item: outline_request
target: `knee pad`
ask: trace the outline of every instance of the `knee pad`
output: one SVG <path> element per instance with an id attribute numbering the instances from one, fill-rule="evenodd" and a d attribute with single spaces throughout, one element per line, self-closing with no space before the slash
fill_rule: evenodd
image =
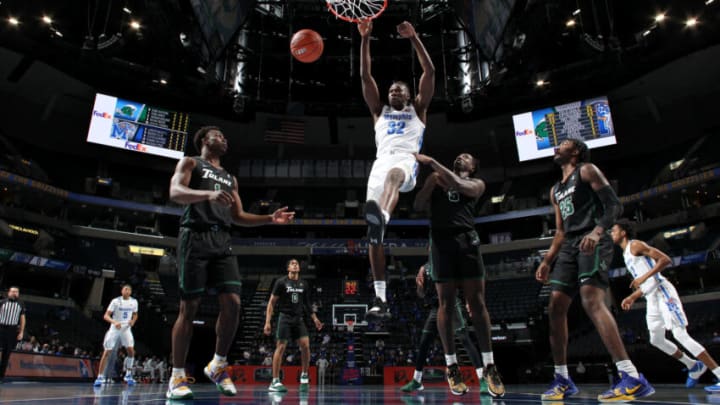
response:
<path id="1" fill-rule="evenodd" d="M 670 341 L 665 338 L 665 329 L 655 329 L 649 331 L 650 337 L 650 343 L 657 348 L 663 352 L 669 355 L 673 355 L 678 349 L 676 345 Z"/>
<path id="2" fill-rule="evenodd" d="M 672 333 L 675 339 L 685 348 L 686 348 L 691 355 L 696 358 L 700 354 L 706 350 L 706 349 L 690 336 L 687 332 L 685 328 L 676 327 L 672 329 Z"/>

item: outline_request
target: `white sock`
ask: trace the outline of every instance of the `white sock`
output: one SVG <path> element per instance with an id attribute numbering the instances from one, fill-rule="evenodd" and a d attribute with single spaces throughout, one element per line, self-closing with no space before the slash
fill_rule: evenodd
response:
<path id="1" fill-rule="evenodd" d="M 386 293 L 386 281 L 382 280 L 380 281 L 374 281 L 374 288 L 376 296 L 376 297 L 380 298 L 382 302 L 387 302 Z"/>
<path id="2" fill-rule="evenodd" d="M 476 368 L 476 374 L 479 380 L 482 379 L 483 375 L 483 367 L 478 367 L 480 368 Z"/>
<path id="3" fill-rule="evenodd" d="M 418 383 L 422 383 L 423 372 L 421 371 L 415 370 L 413 376 L 413 380 L 417 381 Z"/>
<path id="4" fill-rule="evenodd" d="M 125 367 L 128 375 L 130 375 L 134 364 L 134 357 L 126 357 L 125 362 Z"/>
<path id="5" fill-rule="evenodd" d="M 617 369 L 626 373 L 632 377 L 637 379 L 638 377 L 639 379 L 639 374 L 636 368 L 632 362 L 631 360 L 621 360 L 623 361 L 618 361 L 616 364 Z"/>
<path id="6" fill-rule="evenodd" d="M 390 213 L 384 209 L 381 210 L 385 220 L 386 225 L 390 220 Z"/>
<path id="7" fill-rule="evenodd" d="M 493 352 L 481 352 L 483 363 L 486 366 L 490 364 L 494 364 L 494 361 Z"/>
<path id="8" fill-rule="evenodd" d="M 555 365 L 554 368 L 554 372 L 557 374 L 562 376 L 567 379 L 569 378 L 569 374 L 567 365 L 563 365 Z"/>
<path id="9" fill-rule="evenodd" d="M 457 359 L 456 354 L 447 354 L 445 355 L 446 365 L 449 366 L 450 366 L 454 364 L 457 364 Z"/>
<path id="10" fill-rule="evenodd" d="M 227 357 L 225 356 L 220 356 L 216 352 L 212 361 L 216 364 L 223 364 L 227 363 Z"/>
<path id="11" fill-rule="evenodd" d="M 183 368 L 172 368 L 171 380 L 171 384 L 174 378 L 183 378 L 186 376 L 185 373 L 185 369 Z"/>
<path id="12" fill-rule="evenodd" d="M 719 366 L 712 370 L 711 370 L 713 374 L 717 377 L 718 380 L 720 380 L 720 366 Z"/>
<path id="13" fill-rule="evenodd" d="M 689 369 L 695 365 L 696 361 L 688 356 L 684 353 L 682 353 L 682 357 L 680 359 L 676 359 L 682 363 Z"/>
<path id="14" fill-rule="evenodd" d="M 98 374 L 98 378 L 97 376 L 98 379 L 103 379 L 105 378 L 104 374 Z"/>

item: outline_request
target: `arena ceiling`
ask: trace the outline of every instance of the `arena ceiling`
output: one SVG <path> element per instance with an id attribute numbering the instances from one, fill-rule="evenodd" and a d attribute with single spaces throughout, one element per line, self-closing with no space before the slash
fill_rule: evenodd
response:
<path id="1" fill-rule="evenodd" d="M 0 3 L 0 45 L 24 55 L 23 60 L 12 68 L 7 80 L 18 80 L 35 60 L 43 61 L 104 92 L 246 120 L 257 111 L 292 112 L 321 115 L 366 115 L 357 70 L 359 38 L 355 25 L 332 17 L 322 0 L 269 0 L 226 2 L 219 0 L 5 0 Z M 393 27 L 405 19 L 415 24 L 437 67 L 437 87 L 432 110 L 448 112 L 451 119 L 465 120 L 551 102 L 604 93 L 670 61 L 720 42 L 718 1 L 708 0 L 546 0 L 390 0 L 386 12 L 375 21 L 372 46 L 373 71 L 382 89 L 393 80 L 416 81 L 420 71 L 407 40 L 398 38 Z M 317 63 L 303 64 L 293 61 L 288 50 L 289 36 L 303 27 L 317 30 L 325 40 L 325 53 Z"/>

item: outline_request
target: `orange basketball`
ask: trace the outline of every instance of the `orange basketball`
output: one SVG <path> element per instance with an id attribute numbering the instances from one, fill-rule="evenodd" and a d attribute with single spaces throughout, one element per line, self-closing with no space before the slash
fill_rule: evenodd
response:
<path id="1" fill-rule="evenodd" d="M 322 54 L 324 47 L 324 43 L 322 37 L 316 31 L 309 29 L 302 29 L 294 34 L 291 40 L 290 46 L 291 54 L 299 61 L 305 63 L 311 63 L 317 61 Z"/>

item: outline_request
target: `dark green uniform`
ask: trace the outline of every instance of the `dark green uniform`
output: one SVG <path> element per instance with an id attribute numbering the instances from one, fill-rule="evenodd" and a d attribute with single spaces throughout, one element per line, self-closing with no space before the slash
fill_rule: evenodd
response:
<path id="1" fill-rule="evenodd" d="M 304 321 L 304 314 L 313 314 L 310 299 L 310 291 L 308 282 L 302 279 L 291 280 L 286 276 L 275 281 L 271 296 L 278 296 L 278 320 L 276 332 L 276 339 L 282 342 L 286 342 L 290 340 L 296 340 L 308 336 L 308 331 Z"/>
<path id="2" fill-rule="evenodd" d="M 580 171 L 582 165 L 578 165 L 575 170 L 564 183 L 560 181 L 553 186 L 552 193 L 560 211 L 565 237 L 550 275 L 550 282 L 554 290 L 561 291 L 571 296 L 575 294 L 579 286 L 587 284 L 602 288 L 608 288 L 608 269 L 613 257 L 613 246 L 611 238 L 606 232 L 600 239 L 592 255 L 587 255 L 580 252 L 579 246 L 582 238 L 594 228 L 603 213 L 603 206 L 590 184 L 582 181 Z"/>
<path id="3" fill-rule="evenodd" d="M 431 259 L 435 275 L 435 282 L 445 282 L 484 278 L 485 272 L 481 254 L 479 250 L 480 240 L 474 225 L 474 219 L 479 199 L 468 197 L 452 189 L 445 191 L 437 187 L 433 192 L 431 198 L 431 218 L 430 222 L 432 243 L 431 252 Z"/>
<path id="4" fill-rule="evenodd" d="M 207 287 L 215 287 L 221 292 L 240 293 L 241 282 L 236 257 L 232 255 L 230 229 L 232 222 L 231 208 L 222 204 L 206 201 L 187 205 L 180 222 L 180 231 L 178 237 L 178 274 L 180 291 L 183 299 L 192 299 L 204 293 Z M 196 165 L 191 174 L 189 186 L 192 189 L 217 191 L 222 189 L 232 194 L 234 187 L 234 177 L 222 168 L 216 168 L 200 157 L 193 157 Z"/>

